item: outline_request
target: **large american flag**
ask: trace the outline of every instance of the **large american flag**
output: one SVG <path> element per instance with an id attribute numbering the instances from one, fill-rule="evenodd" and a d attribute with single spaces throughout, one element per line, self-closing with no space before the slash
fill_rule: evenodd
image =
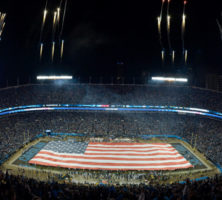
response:
<path id="1" fill-rule="evenodd" d="M 126 143 L 98 142 L 91 142 L 59 141 L 51 141 L 32 158 L 29 162 L 31 164 L 59 167 L 67 168 L 82 169 L 105 170 L 171 170 L 188 168 L 193 167 L 171 144 L 165 143 Z"/>

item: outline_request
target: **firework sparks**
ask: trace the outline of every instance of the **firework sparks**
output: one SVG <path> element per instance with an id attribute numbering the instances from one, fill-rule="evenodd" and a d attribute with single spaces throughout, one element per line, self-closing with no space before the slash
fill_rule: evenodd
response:
<path id="1" fill-rule="evenodd" d="M 42 60 L 43 48 L 44 44 L 42 42 L 40 45 L 40 62 Z"/>
<path id="2" fill-rule="evenodd" d="M 162 0 L 161 8 L 160 15 L 157 19 L 158 23 L 158 30 L 159 36 L 159 40 L 161 47 L 162 48 L 163 48 L 162 39 L 162 33 L 161 28 L 162 18 L 163 8 L 165 0 Z"/>
<path id="3" fill-rule="evenodd" d="M 187 64 L 188 54 L 188 50 L 185 50 L 184 56 L 185 64 Z"/>
<path id="4" fill-rule="evenodd" d="M 163 65 L 164 65 L 165 59 L 165 51 L 163 49 L 161 52 L 162 64 Z"/>
<path id="5" fill-rule="evenodd" d="M 61 41 L 62 33 L 63 35 L 64 23 L 66 14 L 67 4 L 67 0 L 65 2 L 63 15 L 62 24 L 61 30 L 59 36 L 59 41 Z"/>
<path id="6" fill-rule="evenodd" d="M 186 17 L 185 12 L 187 1 L 184 1 L 183 11 L 182 18 L 181 34 L 182 46 L 183 55 L 185 53 L 185 49 L 184 38 L 185 33 L 186 21 Z"/>
<path id="7" fill-rule="evenodd" d="M 173 49 L 172 54 L 172 64 L 176 63 L 175 62 L 175 51 Z"/>
<path id="8" fill-rule="evenodd" d="M 169 14 L 170 2 L 170 0 L 168 0 L 167 9 L 167 34 L 169 49 L 171 53 L 172 51 L 171 45 L 170 32 L 170 26 L 171 18 Z"/>
<path id="9" fill-rule="evenodd" d="M 57 22 L 59 25 L 60 19 L 60 14 L 61 10 L 58 6 L 57 11 Z"/>
<path id="10" fill-rule="evenodd" d="M 54 12 L 53 23 L 54 28 L 56 23 L 57 17 L 57 11 Z"/>
<path id="11" fill-rule="evenodd" d="M 52 63 L 54 62 L 54 58 L 55 50 L 55 42 L 53 40 L 52 45 L 51 59 Z"/>
<path id="12" fill-rule="evenodd" d="M 60 57 L 61 62 L 62 61 L 64 50 L 64 40 L 62 40 L 61 44 Z"/>
<path id="13" fill-rule="evenodd" d="M 6 13 L 1 13 L 0 11 L 0 39 L 1 41 L 1 37 L 4 30 L 5 24 Z"/>
<path id="14" fill-rule="evenodd" d="M 40 37 L 39 41 L 40 45 L 40 62 L 42 60 L 43 46 L 44 46 L 42 42 L 42 38 L 43 32 L 45 25 L 46 20 L 48 12 L 47 10 L 48 0 L 46 0 L 45 9 L 44 7 L 43 16 L 42 23 L 40 33 Z"/>

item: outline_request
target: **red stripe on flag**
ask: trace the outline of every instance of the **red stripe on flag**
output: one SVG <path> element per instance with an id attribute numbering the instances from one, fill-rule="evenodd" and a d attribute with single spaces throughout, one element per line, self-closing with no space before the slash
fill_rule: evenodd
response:
<path id="1" fill-rule="evenodd" d="M 74 169 L 82 169 L 99 170 L 113 170 L 117 171 L 116 170 L 120 171 L 121 169 L 121 171 L 130 170 L 135 170 L 137 169 L 121 168 L 104 168 L 102 169 L 98 167 L 82 167 L 76 166 L 78 167 L 66 165 L 50 164 L 43 162 L 35 162 L 31 161 L 28 163 L 34 164 L 47 166 L 60 167 Z M 160 167 L 159 169 L 153 168 L 148 168 L 150 169 L 145 168 L 141 168 L 138 170 L 172 170 L 181 169 L 178 167 L 166 167 L 162 168 Z M 192 165 L 187 165 L 189 166 L 180 167 L 184 169 L 188 168 L 193 167 Z"/>
<path id="2" fill-rule="evenodd" d="M 87 151 L 94 151 L 109 152 L 126 152 L 130 151 L 135 152 L 151 152 L 159 150 L 160 151 L 164 151 L 175 152 L 175 149 L 170 149 L 168 150 L 164 149 L 160 149 L 146 150 L 139 150 L 141 151 L 137 150 L 132 150 L 134 149 L 130 150 L 118 150 L 120 149 L 116 150 L 107 150 L 97 149 L 93 149 L 87 148 L 86 152 Z"/>
<path id="3" fill-rule="evenodd" d="M 172 152 L 168 153 L 170 152 L 166 153 L 160 153 L 146 154 L 140 154 L 128 153 L 125 155 L 130 156 L 150 156 L 165 155 L 178 155 L 178 153 L 174 152 L 176 153 L 170 153 Z M 114 153 L 116 154 L 101 153 L 86 153 L 83 155 L 109 155 L 120 156 L 124 156 L 124 154 L 120 154 Z"/>
<path id="4" fill-rule="evenodd" d="M 105 145 L 109 146 L 110 144 L 110 146 L 117 145 L 130 145 L 128 146 L 137 145 L 141 145 L 139 146 L 144 145 L 154 145 L 152 146 L 156 145 L 154 146 L 161 145 L 166 146 L 170 144 L 166 143 L 133 143 L 121 142 L 117 143 L 113 142 L 114 143 L 108 142 L 90 142 L 89 145 Z"/>
<path id="5" fill-rule="evenodd" d="M 36 156 L 31 159 L 33 159 L 37 156 L 39 156 L 44 155 L 41 157 L 47 158 L 43 156 L 46 155 L 54 156 L 58 157 L 65 158 L 87 159 L 104 160 L 120 160 L 137 161 L 148 161 L 165 160 L 178 160 L 184 158 L 183 156 L 168 158 L 164 157 L 152 158 L 122 158 L 114 157 L 116 158 L 108 157 L 91 157 L 83 156 L 80 154 L 79 156 L 65 155 L 61 155 L 49 152 L 48 153 L 46 152 L 42 152 L 40 151 Z"/>
<path id="6" fill-rule="evenodd" d="M 36 159 L 42 159 L 51 161 L 56 162 L 59 164 L 60 163 L 78 164 L 85 165 L 89 165 L 98 166 L 96 165 L 105 166 L 130 166 L 134 167 L 139 166 L 145 166 L 143 167 L 150 166 L 165 166 L 170 165 L 170 166 L 174 165 L 178 165 L 187 164 L 190 162 L 186 161 L 174 162 L 158 163 L 99 163 L 95 161 L 96 162 L 88 162 L 73 160 L 62 160 L 51 158 L 44 158 L 37 156 L 35 158 L 34 156 L 33 162 Z"/>

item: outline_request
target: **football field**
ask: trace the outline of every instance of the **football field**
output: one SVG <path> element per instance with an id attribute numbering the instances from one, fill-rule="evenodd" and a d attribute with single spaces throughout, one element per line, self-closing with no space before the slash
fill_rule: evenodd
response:
<path id="1" fill-rule="evenodd" d="M 204 155 L 194 149 L 187 143 L 181 140 L 170 138 L 166 139 L 156 138 L 149 140 L 139 139 L 126 142 L 121 138 L 114 141 L 108 141 L 100 137 L 100 142 L 93 141 L 89 138 L 70 137 L 65 139 L 41 138 L 27 145 L 13 156 L 3 165 L 5 169 L 9 169 L 13 173 L 19 174 L 20 173 L 26 174 L 27 176 L 37 178 L 41 180 L 47 180 L 51 179 L 59 181 L 90 183 L 97 183 L 103 181 L 107 183 L 138 184 L 140 183 L 155 182 L 169 183 L 186 180 L 188 178 L 193 179 L 205 176 L 210 177 L 220 172 L 213 163 L 206 159 Z"/>

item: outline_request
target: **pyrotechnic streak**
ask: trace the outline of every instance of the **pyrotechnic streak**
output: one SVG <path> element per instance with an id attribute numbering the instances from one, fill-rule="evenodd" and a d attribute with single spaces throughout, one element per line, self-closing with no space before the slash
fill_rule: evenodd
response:
<path id="1" fill-rule="evenodd" d="M 63 0 L 60 0 L 60 3 L 58 8 L 57 9 L 57 16 L 58 30 L 60 27 L 60 23 L 61 13 L 62 9 L 60 8 L 62 8 Z"/>
<path id="2" fill-rule="evenodd" d="M 3 32 L 5 25 L 5 21 L 1 26 L 1 32 Z"/>
<path id="3" fill-rule="evenodd" d="M 48 11 L 47 12 L 47 8 L 48 0 L 46 0 L 45 8 L 44 9 L 43 14 L 43 18 L 41 27 L 40 36 L 40 44 L 42 41 L 42 35 L 45 24 L 46 19 Z"/>
<path id="4" fill-rule="evenodd" d="M 158 28 L 159 40 L 161 48 L 163 48 L 162 42 L 161 31 L 161 17 L 159 17 L 157 18 L 158 24 Z"/>
<path id="5" fill-rule="evenodd" d="M 41 27 L 40 36 L 40 44 L 42 41 L 42 36 L 44 28 L 47 15 L 47 10 L 45 9 L 43 13 L 43 18 Z"/>
<path id="6" fill-rule="evenodd" d="M 165 58 L 165 51 L 163 49 L 161 52 L 162 64 L 164 64 Z"/>
<path id="7" fill-rule="evenodd" d="M 63 15 L 62 24 L 61 30 L 59 36 L 59 43 L 61 41 L 62 33 L 63 35 L 64 23 L 66 14 L 67 6 L 67 0 L 65 2 Z"/>
<path id="8" fill-rule="evenodd" d="M 1 37 L 4 30 L 5 24 L 6 13 L 1 13 L 0 11 L 0 39 L 1 41 Z"/>
<path id="9" fill-rule="evenodd" d="M 43 48 L 44 44 L 42 42 L 40 45 L 40 62 L 42 60 Z"/>
<path id="10" fill-rule="evenodd" d="M 43 13 L 43 18 L 40 34 L 40 62 L 42 58 L 43 45 L 42 40 L 42 36 L 45 24 L 47 14 L 47 10 L 45 9 Z"/>
<path id="11" fill-rule="evenodd" d="M 43 15 L 43 22 L 42 23 L 43 27 L 44 27 L 46 19 L 47 14 L 47 10 L 45 8 Z"/>
<path id="12" fill-rule="evenodd" d="M 158 30 L 159 36 L 159 40 L 161 47 L 162 48 L 163 48 L 162 39 L 162 34 L 161 27 L 162 19 L 163 7 L 165 0 L 162 0 L 161 8 L 160 15 L 157 19 L 158 23 Z"/>
<path id="13" fill-rule="evenodd" d="M 182 19 L 182 26 L 184 32 L 186 20 L 186 16 L 187 15 L 183 14 Z"/>
<path id="14" fill-rule="evenodd" d="M 52 49 L 51 58 L 52 64 L 54 60 L 55 46 L 55 42 L 52 42 Z"/>
<path id="15" fill-rule="evenodd" d="M 158 24 L 158 32 L 161 40 L 161 17 L 159 17 L 157 18 Z"/>
<path id="16" fill-rule="evenodd" d="M 170 0 L 168 0 L 167 9 L 167 15 L 169 15 L 169 8 Z"/>
<path id="17" fill-rule="evenodd" d="M 161 10 L 160 15 L 160 19 L 162 22 L 162 18 L 163 8 L 165 1 L 166 0 L 162 0 Z"/>
<path id="18" fill-rule="evenodd" d="M 5 20 L 6 14 L 4 13 L 1 14 L 0 12 L 1 19 L 0 20 L 2 22 Z"/>
<path id="19" fill-rule="evenodd" d="M 175 51 L 173 49 L 172 54 L 172 64 L 174 64 L 175 60 Z"/>
<path id="20" fill-rule="evenodd" d="M 60 14 L 61 10 L 59 6 L 57 9 L 57 21 L 58 25 L 60 21 Z"/>
<path id="21" fill-rule="evenodd" d="M 64 50 L 64 40 L 62 40 L 60 54 L 60 58 L 62 62 Z"/>
<path id="22" fill-rule="evenodd" d="M 170 53 L 171 51 L 171 47 L 170 32 L 170 22 L 171 18 L 169 14 L 170 0 L 168 0 L 167 9 L 167 34 L 169 47 Z"/>
<path id="23" fill-rule="evenodd" d="M 53 26 L 55 26 L 57 17 L 57 12 L 54 12 L 53 22 Z"/>
<path id="24" fill-rule="evenodd" d="M 187 64 L 188 55 L 188 51 L 186 49 L 184 55 L 185 64 Z"/>
<path id="25" fill-rule="evenodd" d="M 181 30 L 182 28 L 181 33 L 182 46 L 183 54 L 184 52 L 185 45 L 184 42 L 185 28 L 186 18 L 185 14 L 183 14 L 182 19 L 182 25 Z"/>
<path id="26" fill-rule="evenodd" d="M 53 21 L 52 34 L 52 40 L 54 43 L 55 38 L 56 26 L 57 15 L 57 11 L 55 11 L 54 14 Z"/>
<path id="27" fill-rule="evenodd" d="M 186 17 L 185 12 L 187 1 L 184 1 L 183 11 L 182 18 L 181 33 L 182 47 L 183 55 L 185 53 L 184 50 L 185 50 L 184 37 L 185 33 L 186 21 Z"/>
<path id="28" fill-rule="evenodd" d="M 167 19 L 167 34 L 169 47 L 170 53 L 171 51 L 171 46 L 170 33 L 170 24 L 171 26 L 170 22 L 171 18 L 168 14 Z"/>
<path id="29" fill-rule="evenodd" d="M 163 48 L 162 42 L 161 29 L 161 17 L 159 17 L 157 18 L 158 24 L 158 28 L 159 40 L 161 48 Z"/>
<path id="30" fill-rule="evenodd" d="M 45 9 L 44 7 L 43 16 L 42 23 L 40 33 L 40 37 L 39 41 L 40 45 L 40 60 L 41 62 L 43 49 L 42 36 L 45 24 L 48 11 L 47 10 L 48 0 L 46 0 Z"/>
<path id="31" fill-rule="evenodd" d="M 170 31 L 170 22 L 171 18 L 168 14 L 167 19 L 167 29 L 169 33 Z"/>

